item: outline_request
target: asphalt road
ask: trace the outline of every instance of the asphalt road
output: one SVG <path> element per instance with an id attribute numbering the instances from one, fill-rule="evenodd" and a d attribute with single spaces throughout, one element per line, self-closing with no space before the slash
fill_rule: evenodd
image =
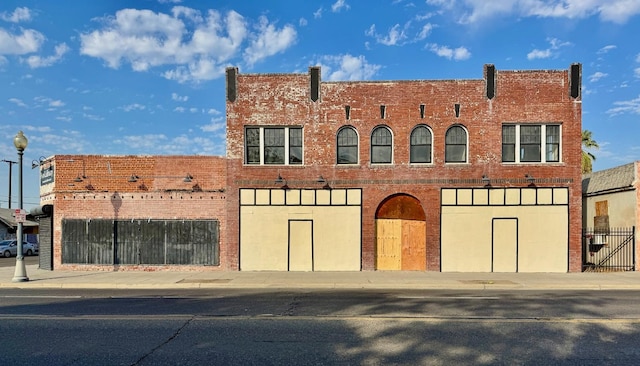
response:
<path id="1" fill-rule="evenodd" d="M 485 364 L 586 365 L 597 364 L 636 365 L 640 356 L 640 309 L 637 305 L 640 292 L 628 291 L 502 291 L 364 290 L 360 291 L 250 290 L 227 289 L 205 290 L 45 290 L 3 289 L 0 295 L 0 330 L 4 351 L 1 362 L 11 365 L 299 365 L 481 365 Z M 25 340 L 31 347 L 25 350 Z"/>

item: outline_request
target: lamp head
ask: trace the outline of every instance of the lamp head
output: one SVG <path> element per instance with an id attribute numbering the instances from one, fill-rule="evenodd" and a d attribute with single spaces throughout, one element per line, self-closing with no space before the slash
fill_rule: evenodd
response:
<path id="1" fill-rule="evenodd" d="M 19 131 L 17 135 L 14 138 L 14 145 L 19 152 L 21 152 L 25 150 L 28 144 L 28 140 L 24 135 L 22 131 Z"/>

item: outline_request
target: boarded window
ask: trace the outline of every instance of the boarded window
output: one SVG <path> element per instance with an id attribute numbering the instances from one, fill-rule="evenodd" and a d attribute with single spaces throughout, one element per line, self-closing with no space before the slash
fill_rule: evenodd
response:
<path id="1" fill-rule="evenodd" d="M 166 264 L 185 265 L 219 265 L 219 222 L 215 220 L 125 220 L 121 221 L 105 220 L 70 220 L 64 219 L 62 225 L 62 264 L 129 264 L 162 265 Z"/>

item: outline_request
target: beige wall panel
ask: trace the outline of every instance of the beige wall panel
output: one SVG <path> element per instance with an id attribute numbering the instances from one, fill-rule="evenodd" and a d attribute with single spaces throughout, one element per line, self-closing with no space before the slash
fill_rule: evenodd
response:
<path id="1" fill-rule="evenodd" d="M 331 191 L 331 204 L 334 205 L 346 205 L 346 190 L 342 189 L 334 189 L 332 190 Z"/>
<path id="2" fill-rule="evenodd" d="M 288 205 L 299 205 L 300 201 L 301 191 L 296 189 L 289 189 L 291 190 L 286 190 L 286 201 Z"/>
<path id="3" fill-rule="evenodd" d="M 242 189 L 240 192 L 240 203 L 243 205 L 250 205 L 254 204 L 255 192 L 253 189 Z"/>
<path id="4" fill-rule="evenodd" d="M 456 203 L 456 190 L 452 189 L 442 189 L 442 205 L 455 205 Z"/>
<path id="5" fill-rule="evenodd" d="M 523 208 L 519 216 L 519 272 L 568 272 L 568 208 L 564 206 L 530 206 Z"/>
<path id="6" fill-rule="evenodd" d="M 535 205 L 536 203 L 536 189 L 534 188 L 524 188 L 526 189 L 522 189 L 522 204 L 525 205 Z"/>
<path id="7" fill-rule="evenodd" d="M 268 205 L 270 202 L 270 190 L 264 189 L 257 189 L 256 192 L 256 204 L 259 205 Z"/>
<path id="8" fill-rule="evenodd" d="M 442 208 L 441 241 L 441 271 L 446 272 L 491 272 L 491 216 L 486 213 L 482 214 L 478 211 L 483 207 L 463 207 L 447 206 Z"/>
<path id="9" fill-rule="evenodd" d="M 337 206 L 333 207 L 313 207 L 314 231 L 314 271 L 359 271 L 361 267 L 361 211 L 360 206 Z"/>
<path id="10" fill-rule="evenodd" d="M 538 204 L 544 205 L 548 205 L 553 203 L 552 190 L 552 188 L 542 188 L 538 189 Z"/>
<path id="11" fill-rule="evenodd" d="M 249 210 L 248 207 L 240 207 L 240 223 L 241 221 L 240 270 L 263 270 L 286 271 L 288 262 L 288 223 L 286 206 L 271 207 L 269 206 L 251 206 Z"/>
<path id="12" fill-rule="evenodd" d="M 504 272 L 513 273 L 518 271 L 518 255 L 517 251 L 518 245 L 517 219 L 498 219 L 492 221 L 493 227 L 492 239 L 493 243 L 492 247 L 493 251 L 493 272 Z"/>
<path id="13" fill-rule="evenodd" d="M 352 205 L 361 205 L 362 201 L 362 191 L 358 189 L 351 189 L 347 190 L 347 204 Z"/>
<path id="14" fill-rule="evenodd" d="M 286 190 L 280 189 L 278 190 L 272 190 L 271 193 L 271 204 L 274 205 L 283 205 L 285 202 L 285 196 Z"/>
<path id="15" fill-rule="evenodd" d="M 386 219 L 376 219 L 376 270 L 399 270 L 403 267 L 401 265 L 402 253 L 402 240 L 401 236 L 402 224 L 402 220 Z"/>
<path id="16" fill-rule="evenodd" d="M 489 272 L 491 268 L 491 218 L 496 217 L 517 217 L 519 226 L 518 271 L 523 272 L 568 272 L 568 210 L 566 206 L 510 206 L 464 207 L 447 206 L 442 208 L 442 243 L 441 247 L 442 259 L 442 271 L 473 272 Z"/>
<path id="17" fill-rule="evenodd" d="M 327 205 L 331 204 L 331 190 L 317 190 L 316 193 L 316 204 L 321 205 Z"/>
<path id="18" fill-rule="evenodd" d="M 313 251 L 312 228 L 312 221 L 289 221 L 289 228 L 290 235 L 289 240 L 289 271 L 313 271 Z"/>
<path id="19" fill-rule="evenodd" d="M 591 228 L 594 227 L 595 208 L 596 202 L 603 201 L 607 201 L 609 217 L 609 223 L 610 227 L 631 227 L 635 225 L 637 216 L 636 209 L 636 191 L 625 191 L 620 192 L 589 197 L 583 200 L 584 221 L 584 226 Z"/>
<path id="20" fill-rule="evenodd" d="M 301 204 L 306 205 L 315 205 L 315 191 L 313 190 L 301 190 Z"/>
<path id="21" fill-rule="evenodd" d="M 560 205 L 564 204 L 568 204 L 568 189 L 562 188 L 555 188 L 553 191 L 553 203 L 556 204 Z"/>
<path id="22" fill-rule="evenodd" d="M 518 205 L 521 203 L 520 190 L 521 189 L 511 189 L 507 188 L 505 192 L 505 204 L 510 205 Z"/>
<path id="23" fill-rule="evenodd" d="M 489 202 L 488 198 L 489 196 L 489 190 L 487 189 L 474 189 L 473 192 L 473 204 L 476 205 L 487 205 Z"/>
<path id="24" fill-rule="evenodd" d="M 490 189 L 489 196 L 490 197 L 489 201 L 491 205 L 503 205 L 504 203 L 505 190 L 503 189 Z"/>
<path id="25" fill-rule="evenodd" d="M 240 208 L 241 214 L 241 227 L 240 264 L 241 270 L 263 270 L 286 271 L 289 261 L 288 245 L 289 241 L 288 231 L 289 220 L 302 219 L 313 219 L 314 271 L 359 271 L 361 267 L 361 206 L 244 206 Z"/>
<path id="26" fill-rule="evenodd" d="M 459 189 L 458 192 L 458 199 L 457 204 L 462 205 L 468 205 L 472 204 L 472 190 L 470 189 Z"/>

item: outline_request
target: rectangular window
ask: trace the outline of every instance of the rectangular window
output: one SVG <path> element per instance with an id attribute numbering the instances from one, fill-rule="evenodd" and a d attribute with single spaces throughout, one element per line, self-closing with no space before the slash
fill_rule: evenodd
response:
<path id="1" fill-rule="evenodd" d="M 502 130 L 502 162 L 515 162 L 516 160 L 515 152 L 516 144 L 516 125 L 503 125 Z"/>
<path id="2" fill-rule="evenodd" d="M 264 164 L 278 164 L 282 165 L 285 161 L 285 139 L 284 128 L 264 128 Z"/>
<path id="3" fill-rule="evenodd" d="M 537 163 L 560 162 L 561 157 L 560 136 L 561 132 L 560 125 L 506 124 L 502 126 L 502 161 L 506 163 Z"/>
<path id="4" fill-rule="evenodd" d="M 247 128 L 245 131 L 245 147 L 246 151 L 245 154 L 246 164 L 260 164 L 260 128 Z"/>
<path id="5" fill-rule="evenodd" d="M 522 125 L 520 128 L 520 162 L 541 162 L 541 134 L 540 136 L 541 126 L 537 125 Z"/>
<path id="6" fill-rule="evenodd" d="M 302 128 L 289 128 L 289 164 L 294 165 L 302 164 Z"/>
<path id="7" fill-rule="evenodd" d="M 253 165 L 297 165 L 302 164 L 303 157 L 302 142 L 302 128 L 294 127 L 247 127 L 245 130 L 245 163 Z"/>
<path id="8" fill-rule="evenodd" d="M 547 125 L 546 128 L 546 162 L 559 162 L 560 140 L 560 129 L 558 125 Z"/>

